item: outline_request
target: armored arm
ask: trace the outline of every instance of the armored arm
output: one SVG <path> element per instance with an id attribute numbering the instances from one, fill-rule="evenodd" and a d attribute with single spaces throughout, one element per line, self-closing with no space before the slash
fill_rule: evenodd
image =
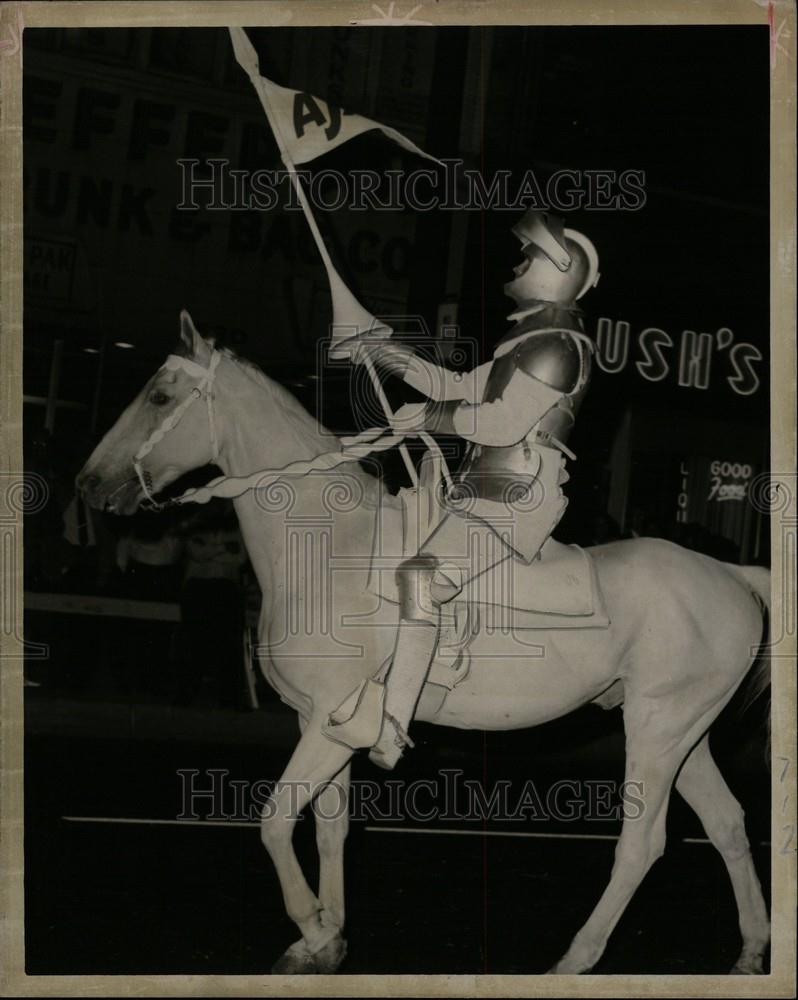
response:
<path id="1" fill-rule="evenodd" d="M 435 428 L 446 434 L 444 427 L 447 423 L 452 428 L 448 432 L 482 445 L 504 447 L 518 443 L 559 400 L 578 391 L 584 385 L 588 375 L 588 365 L 585 357 L 586 349 L 578 338 L 565 331 L 547 331 L 524 340 L 514 352 L 514 369 L 499 398 L 476 404 L 463 403 L 445 410 L 435 409 L 441 425 Z"/>
<path id="2" fill-rule="evenodd" d="M 405 345 L 386 342 L 362 346 L 377 367 L 397 376 L 435 403 L 464 400 L 468 403 L 475 403 L 482 397 L 491 367 L 490 363 L 478 367 L 469 372 L 456 372 L 427 361 Z"/>

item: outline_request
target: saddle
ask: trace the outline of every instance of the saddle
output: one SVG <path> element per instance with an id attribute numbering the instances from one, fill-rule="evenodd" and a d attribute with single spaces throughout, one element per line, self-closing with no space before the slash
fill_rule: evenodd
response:
<path id="1" fill-rule="evenodd" d="M 606 627 L 609 623 L 592 558 L 585 550 L 576 545 L 565 545 L 549 537 L 536 559 L 527 565 L 516 559 L 509 553 L 498 561 L 491 558 L 502 543 L 490 527 L 474 519 L 463 524 L 464 548 L 463 559 L 442 562 L 438 572 L 442 582 L 461 588 L 454 601 L 442 605 L 444 619 L 451 605 L 462 603 L 479 606 L 485 615 L 504 613 L 504 625 L 519 628 L 567 628 Z M 398 604 L 399 597 L 395 574 L 399 565 L 416 551 L 407 541 L 415 534 L 403 524 L 403 506 L 391 497 L 392 502 L 382 504 L 376 516 L 368 589 L 385 600 Z M 488 565 L 487 569 L 471 576 L 465 558 L 475 565 Z M 503 619 L 491 619 L 491 623 L 501 628 Z"/>
<path id="2" fill-rule="evenodd" d="M 499 630 L 505 632 L 539 629 L 607 628 L 610 623 L 592 557 L 579 546 L 562 544 L 549 537 L 534 562 L 525 565 L 509 553 L 501 555 L 502 542 L 489 526 L 478 519 L 458 519 L 462 536 L 461 556 L 440 563 L 435 582 L 460 588 L 454 598 L 441 606 L 441 628 L 437 650 L 427 681 L 451 689 L 468 673 L 468 644 L 477 630 Z M 383 600 L 399 605 L 399 596 L 395 573 L 402 561 L 417 552 L 419 543 L 434 522 L 434 502 L 423 492 L 429 488 L 420 484 L 418 503 L 404 503 L 400 497 L 385 497 L 375 517 L 370 574 L 367 588 Z M 472 573 L 471 566 L 488 566 L 484 571 Z M 417 519 L 424 523 L 405 523 Z"/>

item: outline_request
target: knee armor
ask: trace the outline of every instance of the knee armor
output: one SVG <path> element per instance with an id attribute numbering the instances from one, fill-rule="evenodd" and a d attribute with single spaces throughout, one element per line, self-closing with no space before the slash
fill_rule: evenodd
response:
<path id="1" fill-rule="evenodd" d="M 434 576 L 438 566 L 438 559 L 434 555 L 423 552 L 404 561 L 396 570 L 396 581 L 399 589 L 400 611 L 400 619 L 408 621 L 416 621 L 437 625 L 439 605 L 432 596 L 432 585 Z"/>

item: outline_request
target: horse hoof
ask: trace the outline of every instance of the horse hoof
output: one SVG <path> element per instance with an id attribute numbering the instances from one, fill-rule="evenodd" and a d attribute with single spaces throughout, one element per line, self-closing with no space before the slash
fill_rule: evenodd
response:
<path id="1" fill-rule="evenodd" d="M 735 964 L 730 971 L 730 975 L 763 975 L 763 963 L 761 958 L 741 958 Z"/>
<path id="2" fill-rule="evenodd" d="M 338 969 L 346 956 L 347 950 L 347 943 L 341 935 L 337 934 L 316 953 L 310 953 L 304 940 L 300 939 L 288 948 L 272 967 L 272 975 L 312 975 L 333 973 Z"/>
<path id="3" fill-rule="evenodd" d="M 339 934 L 333 938 L 321 949 L 312 956 L 315 964 L 315 972 L 319 974 L 334 973 L 345 959 L 347 952 L 347 944 L 344 938 Z"/>
<path id="4" fill-rule="evenodd" d="M 271 971 L 273 975 L 303 975 L 316 973 L 314 957 L 308 950 L 304 940 L 300 939 L 289 947 L 279 959 L 273 965 Z"/>
<path id="5" fill-rule="evenodd" d="M 588 973 L 599 959 L 592 957 L 588 958 L 583 956 L 579 960 L 573 956 L 566 954 L 552 967 L 547 971 L 546 975 L 580 975 Z"/>

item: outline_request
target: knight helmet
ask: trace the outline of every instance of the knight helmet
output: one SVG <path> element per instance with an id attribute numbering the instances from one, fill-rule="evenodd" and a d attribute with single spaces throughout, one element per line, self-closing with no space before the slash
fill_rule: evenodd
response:
<path id="1" fill-rule="evenodd" d="M 575 302 L 589 289 L 597 284 L 599 277 L 597 252 L 592 242 L 581 233 L 564 227 L 564 220 L 558 216 L 530 208 L 512 230 L 521 243 L 525 259 L 514 271 L 516 277 L 504 286 L 505 293 L 515 301 L 518 306 L 532 302 L 546 302 L 566 305 Z"/>

